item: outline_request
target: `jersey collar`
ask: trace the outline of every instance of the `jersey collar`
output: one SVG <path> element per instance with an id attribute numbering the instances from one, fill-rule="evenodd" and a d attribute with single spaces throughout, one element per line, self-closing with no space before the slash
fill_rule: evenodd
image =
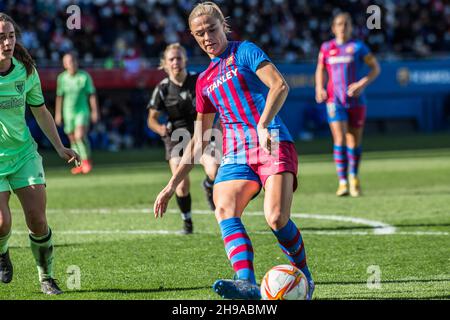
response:
<path id="1" fill-rule="evenodd" d="M 14 56 L 11 60 L 11 64 L 8 70 L 4 72 L 0 72 L 0 76 L 4 77 L 11 73 L 15 67 L 14 60 L 15 60 Z"/>
<path id="2" fill-rule="evenodd" d="M 231 41 L 228 41 L 228 43 L 227 47 L 224 51 L 223 53 L 218 56 L 211 59 L 212 62 L 215 63 L 219 61 L 229 55 L 231 48 Z"/>
<path id="3" fill-rule="evenodd" d="M 340 46 L 344 46 L 352 42 L 353 40 L 352 36 L 351 38 L 350 38 L 345 42 L 339 44 L 339 42 L 338 44 L 336 39 L 334 39 L 334 41 L 335 45 Z"/>

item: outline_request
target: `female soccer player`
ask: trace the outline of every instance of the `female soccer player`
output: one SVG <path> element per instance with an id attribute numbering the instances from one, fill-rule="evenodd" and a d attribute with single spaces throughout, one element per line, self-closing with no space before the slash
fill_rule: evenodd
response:
<path id="1" fill-rule="evenodd" d="M 170 168 L 173 174 L 179 165 L 181 158 L 183 143 L 179 141 L 179 136 L 186 140 L 185 147 L 194 131 L 194 122 L 196 118 L 195 102 L 195 85 L 199 74 L 188 73 L 186 69 L 187 55 L 185 49 L 178 43 L 167 45 L 160 63 L 160 68 L 165 70 L 168 76 L 159 83 L 154 90 L 148 105 L 149 112 L 148 117 L 148 127 L 152 130 L 160 135 L 165 145 L 166 153 L 166 159 L 169 163 Z M 175 190 L 177 202 L 182 214 L 182 218 L 184 222 L 184 234 L 191 234 L 193 231 L 193 226 L 191 214 L 191 201 L 189 176 L 186 176 L 178 185 Z M 211 210 L 215 210 L 213 199 L 213 186 L 218 166 L 214 157 L 205 154 L 201 159 L 205 169 L 206 177 L 202 184 L 205 190 Z M 166 113 L 169 121 L 166 125 L 158 122 L 161 113 Z"/>
<path id="2" fill-rule="evenodd" d="M 358 169 L 362 152 L 361 144 L 366 112 L 366 100 L 363 93 L 364 89 L 380 74 L 380 68 L 376 59 L 365 44 L 360 41 L 351 38 L 352 30 L 351 16 L 347 13 L 340 13 L 333 18 L 332 29 L 335 39 L 323 43 L 320 50 L 315 76 L 316 84 L 316 102 L 321 103 L 326 101 L 328 118 L 334 144 L 334 159 L 339 180 L 339 186 L 336 193 L 337 196 L 344 196 L 349 194 L 355 198 L 361 195 L 360 181 L 358 177 Z M 361 72 L 364 62 L 370 68 L 370 72 L 362 77 Z M 328 74 L 328 81 L 327 90 L 324 89 L 325 74 Z"/>
<path id="3" fill-rule="evenodd" d="M 64 120 L 64 130 L 70 141 L 72 149 L 81 155 L 82 165 L 71 169 L 72 174 L 87 174 L 92 170 L 91 151 L 88 136 L 89 125 L 91 121 L 94 125 L 99 119 L 98 105 L 93 82 L 89 74 L 85 71 L 78 69 L 78 62 L 76 56 L 72 53 L 68 53 L 63 56 L 63 64 L 65 71 L 58 75 L 55 108 L 55 122 L 59 127 Z"/>
<path id="4" fill-rule="evenodd" d="M 52 232 L 48 225 L 45 212 L 46 202 L 45 179 L 41 156 L 37 153 L 37 146 L 30 133 L 25 120 L 25 106 L 28 104 L 40 127 L 51 142 L 60 157 L 68 161 L 78 163 L 80 159 L 74 151 L 63 146 L 57 132 L 53 118 L 45 105 L 38 74 L 33 60 L 27 51 L 16 39 L 19 35 L 19 29 L 13 20 L 4 13 L 0 13 L 0 163 L 0 280 L 4 283 L 8 283 L 12 280 L 13 268 L 9 255 L 8 240 L 11 234 L 11 215 L 9 204 L 11 190 L 15 192 L 21 202 L 29 232 L 31 250 L 37 265 L 42 292 L 46 294 L 58 294 L 62 293 L 55 281 L 53 275 L 53 255 Z"/>
<path id="5" fill-rule="evenodd" d="M 282 106 L 288 94 L 288 84 L 266 54 L 253 43 L 229 41 L 226 35 L 230 29 L 219 7 L 211 2 L 204 2 L 195 7 L 188 18 L 191 32 L 200 47 L 211 59 L 210 65 L 199 77 L 196 87 L 196 107 L 198 112 L 193 145 L 193 153 L 186 152 L 177 170 L 167 185 L 159 194 L 154 204 L 155 217 L 162 216 L 166 210 L 168 202 L 176 187 L 193 167 L 192 160 L 204 147 L 209 139 L 203 135 L 211 128 L 216 111 L 220 116 L 224 132 L 222 161 L 215 182 L 214 190 L 215 214 L 221 230 L 227 255 L 236 274 L 235 280 L 218 279 L 212 287 L 221 297 L 232 299 L 259 299 L 260 295 L 254 272 L 252 243 L 241 220 L 244 209 L 253 197 L 257 195 L 263 186 L 265 190 L 264 209 L 266 221 L 277 239 L 282 250 L 292 264 L 301 269 L 308 279 L 310 289 L 308 296 L 309 300 L 315 287 L 306 262 L 306 256 L 302 237 L 296 225 L 290 218 L 290 212 L 293 194 L 297 186 L 297 154 L 289 132 L 277 114 Z"/>

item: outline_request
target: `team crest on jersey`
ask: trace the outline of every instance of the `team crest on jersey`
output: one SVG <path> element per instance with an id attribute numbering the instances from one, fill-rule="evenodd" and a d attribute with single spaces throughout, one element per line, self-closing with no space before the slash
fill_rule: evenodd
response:
<path id="1" fill-rule="evenodd" d="M 227 58 L 226 62 L 226 66 L 229 66 L 233 64 L 234 62 L 234 54 L 233 54 L 228 58 Z"/>
<path id="2" fill-rule="evenodd" d="M 16 91 L 20 94 L 23 94 L 25 86 L 25 85 L 24 81 L 16 81 L 15 83 L 15 87 Z"/>

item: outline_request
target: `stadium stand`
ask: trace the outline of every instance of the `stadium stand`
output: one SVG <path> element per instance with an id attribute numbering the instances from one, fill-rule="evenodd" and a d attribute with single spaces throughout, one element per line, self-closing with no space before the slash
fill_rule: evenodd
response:
<path id="1" fill-rule="evenodd" d="M 331 17 L 342 8 L 352 14 L 355 27 L 355 36 L 365 41 L 376 54 L 389 58 L 398 57 L 426 57 L 450 51 L 450 5 L 447 1 L 437 0 L 387 0 L 383 1 L 319 0 L 217 0 L 227 16 L 232 16 L 232 39 L 247 39 L 258 43 L 271 57 L 288 62 L 316 58 L 320 44 L 329 38 Z M 78 30 L 69 30 L 66 26 L 67 16 L 66 9 L 73 1 L 61 0 L 57 1 L 35 0 L 8 0 L 0 2 L 0 10 L 13 16 L 22 29 L 24 43 L 34 57 L 44 63 L 59 63 L 62 53 L 75 48 L 86 64 L 92 64 L 97 59 L 101 59 L 105 65 L 110 65 L 112 61 L 121 65 L 128 64 L 130 69 L 138 57 L 153 58 L 158 57 L 163 48 L 169 43 L 179 42 L 190 50 L 189 57 L 204 56 L 194 44 L 187 27 L 187 16 L 191 8 L 198 1 L 152 0 L 121 0 L 117 1 L 107 0 L 75 1 L 82 13 L 82 28 Z M 366 28 L 366 7 L 374 4 L 381 7 L 382 28 L 378 30 L 370 30 Z"/>
<path id="2" fill-rule="evenodd" d="M 381 62 L 382 74 L 368 90 L 369 106 L 367 131 L 417 130 L 429 132 L 449 128 L 450 48 L 450 3 L 440 0 L 386 0 L 382 1 L 322 0 L 218 0 L 227 16 L 232 16 L 232 40 L 248 39 L 255 42 L 269 54 L 285 74 L 292 89 L 282 113 L 296 116 L 285 117 L 290 130 L 298 138 L 308 137 L 312 134 L 328 134 L 323 107 L 315 105 L 313 97 L 313 73 L 320 44 L 331 37 L 330 24 L 332 16 L 342 8 L 351 13 L 354 24 L 354 36 L 366 42 Z M 81 67 L 89 70 L 98 89 L 103 116 L 101 123 L 92 129 L 91 138 L 95 147 L 116 150 L 129 147 L 139 147 L 147 143 L 155 143 L 155 137 L 145 126 L 145 102 L 152 89 L 165 75 L 156 69 L 162 49 L 169 43 L 178 41 L 187 48 L 191 67 L 198 71 L 203 70 L 209 61 L 194 42 L 187 27 L 187 14 L 197 1 L 189 0 L 93 0 L 89 1 L 7 0 L 0 2 L 0 11 L 10 14 L 22 28 L 22 41 L 38 63 L 43 87 L 50 109 L 53 105 L 56 75 L 62 70 L 61 57 L 67 51 L 74 50 L 79 53 Z M 65 10 L 72 2 L 81 8 L 82 26 L 80 30 L 70 30 L 65 26 L 69 15 Z M 381 29 L 370 30 L 366 27 L 367 7 L 374 4 L 381 8 Z"/>

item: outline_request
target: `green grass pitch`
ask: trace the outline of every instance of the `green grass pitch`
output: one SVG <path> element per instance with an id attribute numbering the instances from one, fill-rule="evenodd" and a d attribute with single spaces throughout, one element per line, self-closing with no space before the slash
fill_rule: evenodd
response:
<path id="1" fill-rule="evenodd" d="M 358 199 L 335 197 L 336 177 L 328 140 L 323 140 L 321 147 L 327 153 L 302 155 L 302 142 L 298 146 L 300 165 L 299 170 L 300 186 L 295 194 L 292 210 L 294 220 L 302 230 L 307 252 L 309 265 L 316 282 L 315 299 L 450 299 L 450 147 L 417 150 L 371 151 L 370 142 L 363 156 L 361 175 L 364 196 Z M 85 176 L 70 176 L 69 168 L 52 165 L 58 162 L 52 154 L 45 154 L 48 197 L 48 219 L 54 233 L 56 276 L 65 294 L 51 299 L 218 299 L 210 287 L 217 278 L 231 278 L 233 273 L 225 254 L 219 230 L 213 214 L 209 212 L 200 184 L 204 176 L 200 167 L 196 167 L 191 174 L 195 234 L 187 236 L 176 233 L 183 227 L 174 199 L 170 204 L 170 212 L 162 219 L 155 220 L 151 211 L 154 199 L 169 177 L 167 163 L 161 162 L 162 154 L 159 150 L 153 152 L 138 152 L 139 156 L 105 155 L 115 161 L 99 160 L 92 173 Z M 18 200 L 12 196 L 13 232 L 10 242 L 10 251 L 15 270 L 14 280 L 8 285 L 0 284 L 0 300 L 13 299 L 49 299 L 39 292 L 36 270 L 29 247 L 24 219 Z M 251 202 L 243 219 L 254 245 L 256 277 L 259 281 L 268 269 L 275 265 L 288 263 L 261 215 L 263 194 Z M 80 270 L 79 288 L 72 272 L 74 266 Z M 372 270 L 379 270 L 379 286 L 374 285 Z"/>

